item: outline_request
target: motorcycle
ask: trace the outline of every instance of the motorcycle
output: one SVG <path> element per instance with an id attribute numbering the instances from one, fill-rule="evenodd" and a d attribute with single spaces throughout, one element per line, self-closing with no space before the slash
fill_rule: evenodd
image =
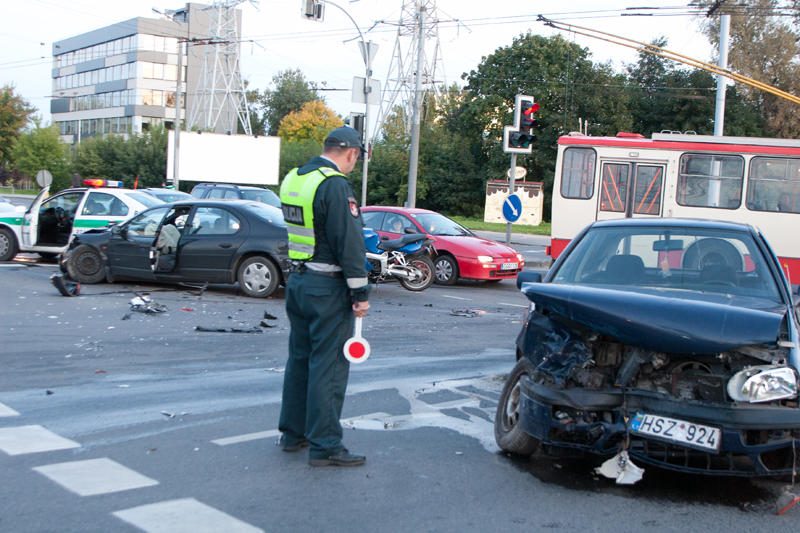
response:
<path id="1" fill-rule="evenodd" d="M 427 289 L 435 280 L 433 263 L 430 257 L 430 240 L 423 234 L 408 234 L 394 240 L 381 240 L 376 232 L 369 228 L 364 228 L 363 232 L 366 249 L 366 267 L 369 279 L 375 283 L 383 281 L 391 277 L 397 278 L 401 285 L 409 291 L 421 291 Z"/>

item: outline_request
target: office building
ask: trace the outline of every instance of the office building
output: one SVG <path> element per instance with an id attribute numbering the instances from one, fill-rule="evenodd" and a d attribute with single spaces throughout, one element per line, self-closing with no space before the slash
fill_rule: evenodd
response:
<path id="1" fill-rule="evenodd" d="M 175 122 L 179 46 L 184 51 L 181 102 L 182 129 L 189 130 L 194 128 L 222 133 L 236 132 L 237 110 L 233 99 L 209 98 L 226 85 L 226 76 L 235 76 L 239 81 L 238 60 L 233 66 L 236 72 L 218 68 L 216 80 L 207 74 L 217 51 L 219 39 L 215 34 L 221 11 L 203 4 L 188 3 L 184 8 L 169 12 L 169 17 L 155 18 L 138 17 L 56 42 L 53 46 L 53 98 L 51 102 L 52 117 L 66 143 L 74 143 L 91 136 L 110 134 L 139 134 L 159 124 L 171 129 Z M 239 10 L 234 10 L 236 30 L 240 32 L 241 18 Z M 235 46 L 238 53 L 239 43 L 228 43 L 227 47 Z"/>

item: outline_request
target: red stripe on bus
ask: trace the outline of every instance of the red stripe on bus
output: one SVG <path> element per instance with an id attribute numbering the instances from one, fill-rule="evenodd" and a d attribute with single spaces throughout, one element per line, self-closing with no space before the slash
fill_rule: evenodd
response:
<path id="1" fill-rule="evenodd" d="M 767 146 L 740 144 L 723 144 L 694 142 L 660 141 L 649 139 L 637 139 L 602 137 L 573 137 L 565 136 L 558 139 L 558 145 L 571 146 L 606 146 L 615 147 L 694 152 L 701 151 L 759 154 L 781 155 L 785 156 L 794 155 L 800 155 L 800 148 L 793 147 Z"/>

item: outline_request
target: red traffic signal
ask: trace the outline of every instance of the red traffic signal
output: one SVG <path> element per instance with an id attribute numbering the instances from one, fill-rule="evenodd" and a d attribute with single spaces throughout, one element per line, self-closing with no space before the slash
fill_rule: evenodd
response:
<path id="1" fill-rule="evenodd" d="M 515 99 L 514 116 L 514 125 L 504 127 L 503 146 L 503 150 L 507 153 L 530 154 L 532 151 L 532 145 L 536 140 L 536 136 L 532 133 L 532 129 L 538 126 L 535 116 L 535 113 L 540 109 L 540 105 L 534 101 L 533 96 L 521 95 L 517 95 Z"/>
<path id="2" fill-rule="evenodd" d="M 533 128 L 537 126 L 537 122 L 534 114 L 540 109 L 540 105 L 532 100 L 522 100 L 520 104 L 520 125 L 519 123 L 520 130 L 529 132 Z"/>

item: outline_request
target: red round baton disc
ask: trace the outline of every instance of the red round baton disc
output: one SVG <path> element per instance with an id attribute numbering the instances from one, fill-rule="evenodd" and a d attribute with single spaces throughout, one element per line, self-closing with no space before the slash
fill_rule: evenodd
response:
<path id="1" fill-rule="evenodd" d="M 360 337 L 352 337 L 345 343 L 343 351 L 346 359 L 352 363 L 360 363 L 364 361 L 369 357 L 370 349 L 368 342 L 364 339 Z"/>

